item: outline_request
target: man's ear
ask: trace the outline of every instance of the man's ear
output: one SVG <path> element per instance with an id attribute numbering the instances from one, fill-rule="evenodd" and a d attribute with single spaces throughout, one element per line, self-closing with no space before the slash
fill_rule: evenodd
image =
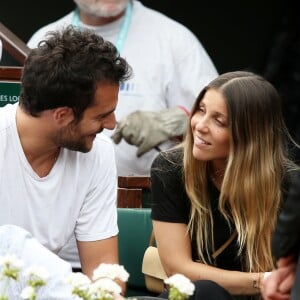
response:
<path id="1" fill-rule="evenodd" d="M 74 113 L 72 109 L 69 107 L 59 107 L 54 109 L 53 110 L 53 117 L 54 121 L 58 123 L 60 125 L 67 125 L 73 121 L 75 117 L 74 118 Z"/>

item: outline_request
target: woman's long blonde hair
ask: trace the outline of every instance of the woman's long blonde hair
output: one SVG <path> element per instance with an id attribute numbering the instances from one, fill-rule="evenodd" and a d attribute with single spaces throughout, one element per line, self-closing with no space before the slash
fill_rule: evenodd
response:
<path id="1" fill-rule="evenodd" d="M 263 78 L 250 72 L 230 72 L 222 75 L 211 82 L 199 95 L 191 113 L 191 117 L 198 108 L 200 102 L 208 89 L 215 89 L 222 93 L 226 103 L 228 112 L 228 125 L 230 137 L 230 146 L 228 160 L 220 193 L 219 208 L 225 218 L 233 223 L 238 233 L 239 254 L 243 254 L 243 265 L 244 271 L 258 272 L 273 269 L 273 263 L 270 242 L 281 201 L 281 192 L 282 182 L 287 171 L 297 167 L 288 158 L 286 141 L 291 139 L 283 120 L 279 95 L 273 86 Z M 213 224 L 207 190 L 207 185 L 209 169 L 209 162 L 200 161 L 195 159 L 192 154 L 193 142 L 192 131 L 189 127 L 183 144 L 184 150 L 184 173 L 186 190 L 191 202 L 191 217 L 188 226 L 190 235 L 196 235 L 199 258 L 204 262 L 209 263 L 205 257 L 210 257 L 209 249 L 214 250 Z"/>

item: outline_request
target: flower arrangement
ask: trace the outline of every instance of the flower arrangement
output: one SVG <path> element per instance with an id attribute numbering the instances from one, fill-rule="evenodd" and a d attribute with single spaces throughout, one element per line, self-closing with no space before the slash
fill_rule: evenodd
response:
<path id="1" fill-rule="evenodd" d="M 169 300 L 184 300 L 189 298 L 189 296 L 192 296 L 196 287 L 194 285 L 188 278 L 181 274 L 176 274 L 164 280 L 164 283 L 169 286 Z"/>
<path id="2" fill-rule="evenodd" d="M 96 268 L 93 273 L 93 282 L 85 275 L 81 273 L 72 273 L 68 279 L 67 277 L 67 281 L 72 287 L 72 293 L 77 296 L 81 299 L 86 300 L 111 300 L 115 297 L 121 295 L 122 290 L 120 286 L 116 282 L 116 280 L 120 280 L 124 282 L 127 282 L 129 275 L 122 265 L 114 264 L 106 264 L 102 263 Z"/>
<path id="3" fill-rule="evenodd" d="M 8 300 L 8 297 L 4 296 L 10 280 L 17 280 L 18 278 L 19 272 L 22 266 L 22 262 L 12 255 L 5 255 L 7 256 L 0 257 L 0 266 L 1 270 L 0 277 L 0 281 L 5 281 L 2 285 L 3 292 L 0 291 L 0 300 Z"/>
<path id="4" fill-rule="evenodd" d="M 27 287 L 24 288 L 21 294 L 22 299 L 35 300 L 37 296 L 37 292 L 40 287 L 46 285 L 49 275 L 48 271 L 41 267 L 37 266 L 33 266 L 28 268 L 24 271 L 24 274 L 27 279 Z"/>
<path id="5" fill-rule="evenodd" d="M 38 290 L 41 286 L 45 285 L 49 275 L 47 271 L 43 267 L 33 266 L 28 268 L 24 272 L 24 276 L 26 279 L 27 286 L 22 290 L 21 294 L 21 298 L 31 300 L 36 300 Z M 0 300 L 10 300 L 5 294 L 10 280 L 18 280 L 19 274 L 23 265 L 22 261 L 17 258 L 13 255 L 7 255 L 0 258 L 0 267 L 1 271 L 0 276 L 0 281 L 3 280 L 5 281 L 3 285 L 2 284 L 3 290 L 0 294 Z"/>
<path id="6" fill-rule="evenodd" d="M 122 265 L 114 264 L 100 264 L 93 272 L 92 280 L 82 273 L 71 273 L 64 283 L 70 286 L 71 293 L 74 297 L 74 300 L 105 300 L 122 299 L 121 293 L 122 291 L 118 281 L 127 282 L 129 277 L 129 275 Z M 23 289 L 20 295 L 22 299 L 31 300 L 38 300 L 38 296 L 39 288 L 46 285 L 49 278 L 48 272 L 43 268 L 36 266 L 29 267 L 24 271 L 22 271 L 23 262 L 11 255 L 0 257 L 0 289 L 0 300 L 10 300 L 6 295 L 8 286 L 10 280 L 18 281 L 21 274 L 26 280 L 27 286 Z M 194 293 L 194 284 L 187 278 L 180 274 L 175 274 L 164 281 L 170 287 L 169 292 L 169 300 L 185 300 Z"/>

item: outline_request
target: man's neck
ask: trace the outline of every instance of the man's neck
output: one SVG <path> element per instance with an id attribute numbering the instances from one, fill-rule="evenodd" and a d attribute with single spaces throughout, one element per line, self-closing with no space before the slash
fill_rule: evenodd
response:
<path id="1" fill-rule="evenodd" d="M 16 124 L 19 137 L 21 145 L 23 149 L 24 154 L 28 162 L 31 166 L 34 171 L 41 177 L 46 176 L 51 170 L 58 157 L 60 150 L 60 148 L 54 145 L 48 137 L 49 133 L 47 131 L 49 127 L 47 121 L 48 120 L 43 121 L 38 117 L 33 117 L 29 115 L 25 112 L 18 106 L 16 117 Z"/>

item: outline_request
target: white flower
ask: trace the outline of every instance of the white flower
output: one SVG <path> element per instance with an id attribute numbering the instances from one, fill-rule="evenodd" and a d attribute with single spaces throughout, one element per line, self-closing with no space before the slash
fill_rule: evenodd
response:
<path id="1" fill-rule="evenodd" d="M 21 293 L 21 297 L 24 299 L 34 299 L 36 295 L 36 290 L 32 286 L 28 286 L 24 288 Z"/>
<path id="2" fill-rule="evenodd" d="M 90 289 L 90 294 L 98 294 L 96 295 L 103 294 L 109 294 L 112 296 L 115 294 L 121 294 L 122 291 L 121 288 L 116 282 L 109 278 L 101 278 L 91 284 Z"/>
<path id="3" fill-rule="evenodd" d="M 91 281 L 86 275 L 80 272 L 76 272 L 78 273 L 73 273 L 66 279 L 66 283 L 71 285 L 72 287 L 72 293 L 73 295 L 77 295 L 79 299 L 91 299 L 90 296 L 89 289 L 91 282 Z"/>
<path id="4" fill-rule="evenodd" d="M 41 280 L 46 282 L 47 281 L 49 277 L 49 273 L 48 272 L 44 267 L 36 266 L 30 266 L 24 271 L 24 275 L 27 277 L 38 278 Z"/>
<path id="5" fill-rule="evenodd" d="M 14 268 L 19 269 L 23 266 L 23 262 L 20 260 L 14 255 L 5 255 L 0 257 L 0 267 L 5 267 L 9 266 L 10 268 Z"/>
<path id="6" fill-rule="evenodd" d="M 176 299 L 189 298 L 187 297 L 193 295 L 195 288 L 194 284 L 188 278 L 181 274 L 176 274 L 164 280 L 164 283 L 170 286 L 169 299 Z"/>
<path id="7" fill-rule="evenodd" d="M 129 275 L 122 265 L 114 264 L 101 264 L 94 270 L 93 283 L 88 277 L 82 273 L 72 273 L 64 282 L 72 287 L 72 294 L 76 297 L 73 299 L 90 300 L 114 300 L 115 296 L 120 296 L 122 289 L 114 280 L 120 280 L 126 282 L 128 279 Z M 40 266 L 29 266 L 22 274 L 26 280 L 27 285 L 22 291 L 19 297 L 20 298 L 28 300 L 38 300 L 38 290 L 41 286 L 46 285 L 49 277 L 49 274 L 47 270 Z M 9 280 L 13 279 L 17 280 L 23 263 L 13 255 L 7 255 L 0 258 L 0 281 L 6 280 L 3 285 L 1 281 L 0 285 L 5 287 L 0 295 L 0 300 L 8 300 L 10 296 L 6 296 L 5 292 L 8 286 Z"/>
<path id="8" fill-rule="evenodd" d="M 23 263 L 21 260 L 17 259 L 15 255 L 6 255 L 1 257 L 0 258 L 0 262 L 1 276 L 1 280 L 5 277 L 11 278 L 15 280 L 17 279 L 21 268 L 23 264 Z"/>
<path id="9" fill-rule="evenodd" d="M 75 272 L 77 273 L 73 273 L 67 278 L 66 282 L 72 286 L 73 287 L 79 288 L 79 289 L 83 288 L 84 289 L 88 287 L 90 285 L 91 281 L 86 275 L 80 272 Z"/>
<path id="10" fill-rule="evenodd" d="M 116 264 L 108 264 L 102 263 L 94 270 L 93 275 L 93 280 L 96 280 L 102 278 L 109 278 L 113 280 L 118 279 L 124 282 L 127 282 L 129 275 L 127 271 L 125 270 L 123 266 Z"/>

